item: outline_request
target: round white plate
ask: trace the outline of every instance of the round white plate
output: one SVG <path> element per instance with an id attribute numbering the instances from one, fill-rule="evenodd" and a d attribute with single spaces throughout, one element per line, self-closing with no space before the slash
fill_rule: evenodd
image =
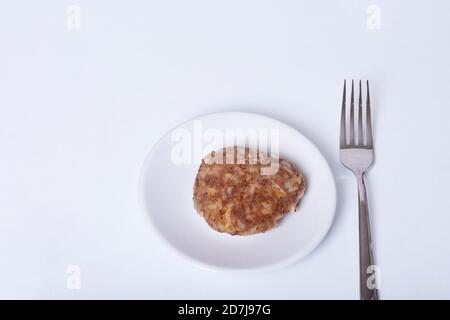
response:
<path id="1" fill-rule="evenodd" d="M 154 147 L 146 159 L 141 174 L 140 197 L 143 208 L 150 216 L 156 230 L 169 245 L 193 261 L 210 268 L 241 270 L 265 270 L 287 265 L 301 259 L 317 247 L 329 229 L 334 217 L 336 202 L 336 191 L 334 179 L 326 161 L 317 148 L 303 135 L 288 125 L 268 117 L 250 113 L 228 112 L 207 115 L 191 120 L 168 132 Z M 297 212 L 287 214 L 275 228 L 264 233 L 247 236 L 234 236 L 214 231 L 194 209 L 192 199 L 194 182 L 200 161 L 204 155 L 220 146 L 209 140 L 223 133 L 225 140 L 231 133 L 236 134 L 241 129 L 252 130 L 262 137 L 270 134 L 279 135 L 279 153 L 281 157 L 294 163 L 305 176 L 306 184 L 306 191 Z M 255 147 L 249 138 L 250 147 Z M 245 132 L 241 130 L 242 135 L 246 135 L 249 131 Z M 233 145 L 229 140 L 225 145 Z"/>

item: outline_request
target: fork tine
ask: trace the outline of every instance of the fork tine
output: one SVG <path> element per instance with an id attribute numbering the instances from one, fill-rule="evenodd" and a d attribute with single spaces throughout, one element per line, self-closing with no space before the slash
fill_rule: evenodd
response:
<path id="1" fill-rule="evenodd" d="M 359 82 L 359 92 L 358 111 L 358 145 L 363 145 L 363 136 L 362 117 L 362 96 L 361 83 L 361 79 Z"/>
<path id="2" fill-rule="evenodd" d="M 350 124 L 349 122 L 350 128 L 350 137 L 349 144 L 351 145 L 355 145 L 355 136 L 354 117 L 354 81 L 352 80 L 351 92 L 351 96 L 350 115 Z"/>
<path id="3" fill-rule="evenodd" d="M 340 148 L 345 147 L 346 143 L 346 136 L 345 138 L 346 132 L 346 80 L 344 80 L 343 96 L 342 100 L 341 115 L 340 136 Z"/>
<path id="4" fill-rule="evenodd" d="M 369 85 L 369 81 L 367 80 L 366 84 L 367 88 L 366 113 L 366 143 L 369 148 L 373 148 L 372 132 L 371 115 L 370 96 Z"/>

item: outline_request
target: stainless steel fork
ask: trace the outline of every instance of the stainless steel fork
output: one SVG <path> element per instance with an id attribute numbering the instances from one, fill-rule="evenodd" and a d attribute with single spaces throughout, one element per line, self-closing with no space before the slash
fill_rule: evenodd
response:
<path id="1" fill-rule="evenodd" d="M 356 140 L 355 133 L 354 81 L 352 79 L 350 106 L 350 118 L 348 123 L 346 119 L 346 82 L 344 82 L 343 96 L 341 114 L 340 137 L 340 158 L 342 163 L 355 174 L 357 180 L 359 204 L 359 249 L 360 271 L 360 300 L 379 300 L 377 285 L 376 267 L 374 263 L 372 248 L 368 206 L 366 190 L 364 180 L 364 174 L 372 164 L 374 156 L 372 134 L 371 114 L 369 84 L 367 80 L 366 85 L 367 85 L 366 106 L 366 123 L 365 130 L 363 130 L 363 115 L 361 81 L 359 81 L 358 120 L 358 135 Z"/>

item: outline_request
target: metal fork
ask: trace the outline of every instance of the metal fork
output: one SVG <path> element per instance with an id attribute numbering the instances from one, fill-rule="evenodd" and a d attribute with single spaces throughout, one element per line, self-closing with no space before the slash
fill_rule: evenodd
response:
<path id="1" fill-rule="evenodd" d="M 346 117 L 346 82 L 344 82 L 343 96 L 341 114 L 340 137 L 340 158 L 343 165 L 352 171 L 355 175 L 357 180 L 359 204 L 359 249 L 360 271 L 360 300 L 379 300 L 378 290 L 376 287 L 376 268 L 374 263 L 371 240 L 371 236 L 368 205 L 365 185 L 364 180 L 364 174 L 372 164 L 374 156 L 372 135 L 371 114 L 369 84 L 367 80 L 366 111 L 365 142 L 363 138 L 363 126 L 361 81 L 359 81 L 358 122 L 358 140 L 355 136 L 355 127 L 354 86 L 354 81 L 352 80 L 351 90 L 350 111 L 350 120 L 347 124 Z M 349 126 L 349 136 L 347 140 L 347 126 Z"/>

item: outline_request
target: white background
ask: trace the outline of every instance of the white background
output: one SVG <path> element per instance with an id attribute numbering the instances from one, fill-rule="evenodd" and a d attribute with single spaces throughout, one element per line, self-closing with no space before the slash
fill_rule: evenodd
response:
<path id="1" fill-rule="evenodd" d="M 376 162 L 367 179 L 376 258 L 381 270 L 381 298 L 450 298 L 450 157 L 449 142 L 450 92 L 450 1 L 269 1 L 265 0 L 71 1 L 12 1 L 1 3 L 0 20 L 0 298 L 266 298 L 271 299 L 358 298 L 357 196 L 354 178 L 338 161 L 339 111 L 343 78 L 370 79 L 373 102 Z M 332 167 L 338 186 L 338 213 L 327 238 L 309 257 L 291 267 L 263 275 L 232 275 L 200 269 L 166 248 L 149 226 L 149 218 L 140 210 L 137 197 L 138 177 L 145 156 L 160 136 L 175 125 L 200 114 L 230 110 L 258 112 L 286 122 L 308 136 L 321 150 Z M 81 290 L 67 290 L 67 265 L 80 265 L 82 273 Z M 73 3 L 81 7 L 81 30 L 68 30 L 66 8 Z M 368 29 L 366 8 L 374 4 L 381 9 L 381 29 Z"/>

